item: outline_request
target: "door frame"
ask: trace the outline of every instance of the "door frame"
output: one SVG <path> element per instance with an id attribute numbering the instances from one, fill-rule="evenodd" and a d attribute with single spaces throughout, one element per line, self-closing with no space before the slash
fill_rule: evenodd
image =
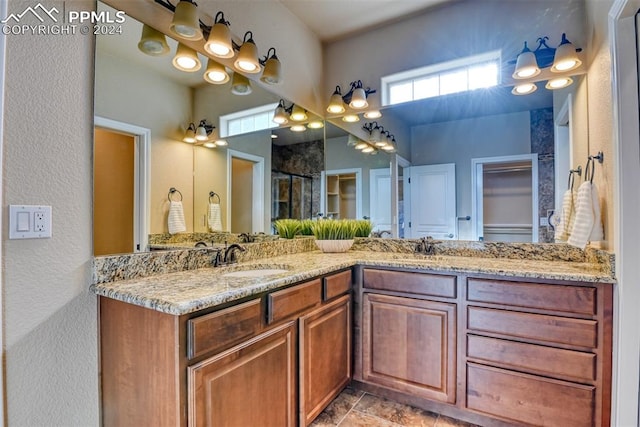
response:
<path id="1" fill-rule="evenodd" d="M 471 159 L 472 169 L 471 173 L 472 181 L 472 213 L 471 220 L 472 232 L 473 238 L 477 241 L 484 235 L 483 228 L 483 198 L 481 197 L 483 193 L 483 175 L 484 165 L 503 163 L 529 161 L 531 162 L 532 178 L 532 243 L 537 243 L 539 239 L 539 215 L 538 211 L 539 207 L 538 192 L 538 155 L 535 153 L 529 154 L 478 158 Z"/>
<path id="2" fill-rule="evenodd" d="M 151 130 L 146 128 L 129 123 L 114 120 L 100 116 L 94 116 L 94 127 L 102 128 L 115 132 L 133 136 L 135 144 L 134 155 L 134 244 L 133 252 L 143 252 L 147 250 L 149 229 L 150 211 L 150 162 Z"/>
<path id="3" fill-rule="evenodd" d="M 399 166 L 406 170 L 403 173 L 403 179 L 404 213 L 405 223 L 407 218 L 410 218 L 410 192 L 406 191 L 408 188 L 408 175 L 410 175 L 409 167 L 411 166 L 411 162 L 398 154 L 395 154 L 391 160 L 391 190 L 392 230 L 392 238 L 399 238 L 400 225 L 398 216 L 399 208 L 399 194 L 398 179 L 399 175 L 398 170 Z M 405 238 L 407 237 L 405 227 Z"/>
<path id="4" fill-rule="evenodd" d="M 249 161 L 253 163 L 252 198 L 253 198 L 252 209 L 252 233 L 265 232 L 265 211 L 264 188 L 265 182 L 264 171 L 265 157 L 258 156 L 235 150 L 227 149 L 227 174 L 228 178 L 227 183 L 227 206 L 226 210 L 227 214 L 227 230 L 231 232 L 232 218 L 231 208 L 232 186 L 232 162 L 233 158 Z"/>
<path id="5" fill-rule="evenodd" d="M 637 221 L 637 213 L 640 209 L 637 184 L 640 179 L 640 168 L 638 160 L 640 156 L 640 126 L 638 115 L 640 104 L 638 93 L 638 59 L 640 55 L 637 49 L 636 14 L 640 6 L 640 0 L 616 0 L 609 12 L 608 21 L 612 71 L 613 141 L 614 163 L 611 169 L 615 177 L 613 204 L 614 208 L 614 243 L 617 283 L 614 287 L 614 329 L 612 381 L 612 425 L 638 425 L 640 418 L 640 335 L 637 326 L 640 322 L 640 312 L 637 308 L 640 303 L 640 287 L 635 285 L 640 274 L 640 265 L 637 261 L 638 253 L 637 243 L 640 238 L 640 225 Z M 628 72 L 634 68 L 636 73 Z"/>
<path id="6" fill-rule="evenodd" d="M 567 174 L 569 170 L 573 169 L 572 163 L 573 155 L 572 151 L 574 136 L 572 124 L 573 110 L 573 98 L 572 94 L 568 94 L 554 121 L 554 168 L 555 190 L 554 211 L 559 212 L 562 207 L 562 199 L 566 189 L 565 183 L 567 179 Z M 567 158 L 563 155 L 558 154 L 566 151 L 561 148 L 565 143 L 568 144 L 568 149 Z M 567 138 L 563 137 L 563 133 L 567 135 Z M 567 128 L 566 131 L 561 128 Z"/>
<path id="7" fill-rule="evenodd" d="M 374 189 L 374 182 L 376 182 L 377 177 L 389 177 L 390 193 L 391 203 L 393 199 L 391 192 L 393 191 L 392 176 L 392 170 L 389 166 L 388 168 L 377 168 L 369 170 L 369 216 L 372 223 L 375 218 L 372 211 L 373 202 L 377 197 L 377 191 L 373 191 L 379 189 L 376 185 Z M 390 229 L 386 230 L 393 234 L 393 213 L 391 205 L 389 209 Z M 385 230 L 379 228 L 379 225 L 373 224 L 373 231 L 385 231 Z"/>

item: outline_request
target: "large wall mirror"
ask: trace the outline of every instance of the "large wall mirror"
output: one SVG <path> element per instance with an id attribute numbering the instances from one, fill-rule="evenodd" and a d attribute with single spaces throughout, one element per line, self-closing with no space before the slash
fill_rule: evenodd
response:
<path id="1" fill-rule="evenodd" d="M 95 173 L 106 176 L 101 185 L 96 177 L 95 213 L 115 222 L 116 229 L 129 228 L 133 237 L 114 248 L 95 249 L 97 255 L 145 250 L 145 234 L 166 234 L 169 199 L 182 199 L 187 232 L 211 232 L 208 209 L 211 202 L 220 203 L 220 229 L 231 232 L 270 232 L 273 219 L 292 217 L 371 218 L 380 237 L 414 238 L 429 235 L 439 239 L 553 242 L 553 231 L 545 222 L 566 188 L 568 171 L 587 155 L 586 110 L 587 85 L 585 76 L 574 76 L 574 85 L 555 93 L 544 89 L 525 97 L 513 96 L 509 87 L 443 96 L 382 108 L 383 117 L 375 120 L 399 137 L 396 153 L 365 154 L 354 149 L 355 142 L 365 138 L 361 127 L 371 119 L 348 125 L 338 119 L 327 120 L 324 128 L 297 133 L 287 128 L 269 129 L 226 137 L 227 146 L 213 148 L 181 142 L 187 124 L 205 119 L 219 128 L 219 117 L 256 107 L 278 104 L 280 98 L 256 83 L 250 96 L 231 95 L 229 85 L 210 85 L 201 78 L 207 59 L 202 55 L 203 69 L 195 73 L 178 72 L 171 64 L 171 56 L 150 57 L 137 49 L 143 25 L 128 16 L 123 35 L 98 35 L 96 46 L 96 159 L 101 155 L 100 134 L 107 130 L 113 153 Z M 558 16 L 546 27 L 538 25 L 513 35 L 515 45 L 538 35 L 558 32 Z M 142 210 L 136 202 L 144 197 L 150 204 Z M 107 240 L 113 235 L 107 227 L 99 227 Z M 576 11 L 570 25 L 585 18 Z M 104 185 L 111 187 L 106 197 L 101 197 Z M 443 185 L 432 189 L 433 177 Z M 169 38 L 172 53 L 177 44 Z M 242 183 L 239 194 L 233 183 Z M 98 9 L 110 8 L 98 1 Z M 171 197 L 170 188 L 179 190 Z M 579 25 L 570 31 L 581 32 Z M 419 193 L 415 188 L 432 191 Z"/>

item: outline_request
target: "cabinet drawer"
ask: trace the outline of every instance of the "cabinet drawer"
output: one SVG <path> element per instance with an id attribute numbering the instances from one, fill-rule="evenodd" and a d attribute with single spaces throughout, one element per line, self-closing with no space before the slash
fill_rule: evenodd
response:
<path id="1" fill-rule="evenodd" d="M 596 354 L 530 344 L 473 335 L 467 335 L 467 356 L 477 360 L 499 364 L 510 368 L 553 376 L 569 377 L 578 381 L 594 381 L 596 377 Z"/>
<path id="2" fill-rule="evenodd" d="M 597 321 L 518 312 L 469 306 L 467 322 L 468 329 L 473 330 L 501 334 L 514 337 L 544 341 L 554 343 L 594 348 L 597 346 Z"/>
<path id="3" fill-rule="evenodd" d="M 494 280 L 477 279 L 469 278 L 467 284 L 467 300 L 472 301 L 511 305 L 516 306 L 591 315 L 596 314 L 596 289 L 589 287 L 540 284 L 532 283 L 523 283 Z"/>
<path id="4" fill-rule="evenodd" d="M 321 302 L 321 279 L 316 280 L 272 293 L 267 296 L 268 306 L 268 323 L 273 323 L 285 319 L 294 314 L 315 306 Z"/>
<path id="5" fill-rule="evenodd" d="M 432 296 L 456 298 L 456 276 L 437 275 L 424 273 L 419 273 L 364 269 L 364 288 L 403 292 L 408 293 Z"/>
<path id="6" fill-rule="evenodd" d="M 261 300 L 257 299 L 216 312 L 188 320 L 187 325 L 188 335 L 188 358 L 192 359 L 206 353 L 214 351 L 221 351 L 257 334 L 261 328 Z"/>
<path id="7" fill-rule="evenodd" d="M 346 271 L 329 276 L 323 278 L 323 293 L 322 291 L 323 300 L 329 300 L 337 296 L 342 295 L 348 292 L 351 287 L 352 283 L 352 277 L 351 270 Z"/>
<path id="8" fill-rule="evenodd" d="M 592 387 L 494 368 L 471 364 L 467 364 L 467 381 L 466 404 L 469 409 L 510 420 L 537 426 L 593 426 L 594 422 L 595 391 Z"/>

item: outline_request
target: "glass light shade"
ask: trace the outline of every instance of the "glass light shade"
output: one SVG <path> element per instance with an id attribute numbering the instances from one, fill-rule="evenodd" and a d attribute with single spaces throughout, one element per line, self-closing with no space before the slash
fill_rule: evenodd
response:
<path id="1" fill-rule="evenodd" d="M 208 82 L 212 84 L 223 84 L 229 81 L 230 77 L 223 65 L 211 59 L 209 59 L 207 63 L 207 67 L 206 71 L 204 75 L 204 79 Z"/>
<path id="2" fill-rule="evenodd" d="M 557 73 L 573 70 L 577 68 L 581 65 L 581 61 L 578 57 L 577 53 L 573 44 L 566 39 L 566 34 L 563 33 L 561 43 L 556 50 L 553 64 L 550 70 Z"/>
<path id="3" fill-rule="evenodd" d="M 388 144 L 381 148 L 387 152 L 394 152 L 395 150 L 395 146 L 391 145 Z"/>
<path id="4" fill-rule="evenodd" d="M 224 139 L 218 137 L 217 139 L 216 137 L 214 141 L 216 146 L 228 146 L 228 142 Z"/>
<path id="5" fill-rule="evenodd" d="M 211 141 L 207 141 L 209 142 L 206 142 L 202 145 L 208 148 L 215 148 L 217 146 L 215 142 Z"/>
<path id="6" fill-rule="evenodd" d="M 534 92 L 538 89 L 535 83 L 524 83 L 522 84 L 516 85 L 512 90 L 512 94 L 517 95 L 526 95 Z"/>
<path id="7" fill-rule="evenodd" d="M 201 67 L 201 63 L 197 55 L 196 51 L 180 43 L 179 42 L 176 53 L 171 63 L 179 70 L 189 72 L 193 72 L 198 71 Z"/>
<path id="8" fill-rule="evenodd" d="M 214 56 L 221 58 L 230 58 L 234 56 L 234 53 L 232 45 L 230 28 L 225 24 L 220 22 L 213 25 L 206 43 L 205 44 L 205 49 Z"/>
<path id="9" fill-rule="evenodd" d="M 246 95 L 251 94 L 252 90 L 249 79 L 243 75 L 237 73 L 233 73 L 231 92 L 236 95 Z"/>
<path id="10" fill-rule="evenodd" d="M 290 130 L 294 132 L 301 132 L 306 131 L 307 128 L 303 125 L 299 124 L 298 125 L 294 125 L 290 127 Z"/>
<path id="11" fill-rule="evenodd" d="M 162 56 L 169 53 L 170 49 L 166 41 L 166 38 L 164 34 L 145 24 L 144 23 L 142 31 L 141 38 L 138 44 L 138 49 L 147 55 L 156 56 Z"/>
<path id="12" fill-rule="evenodd" d="M 350 146 L 354 146 L 360 142 L 360 139 L 351 134 L 349 134 L 348 137 L 347 145 Z"/>
<path id="13" fill-rule="evenodd" d="M 274 55 L 266 61 L 262 75 L 260 78 L 261 81 L 268 84 L 278 84 L 282 82 L 281 73 L 281 64 L 278 58 Z"/>
<path id="14" fill-rule="evenodd" d="M 203 38 L 203 34 L 200 28 L 197 10 L 197 6 L 193 3 L 189 1 L 182 0 L 176 6 L 171 24 L 169 28 L 176 36 L 190 40 L 199 40 Z"/>
<path id="15" fill-rule="evenodd" d="M 387 141 L 385 140 L 383 141 L 376 141 L 374 144 L 378 147 L 382 148 L 388 145 Z"/>
<path id="16" fill-rule="evenodd" d="M 374 150 L 374 148 L 370 146 L 368 146 L 363 149 L 362 150 L 363 153 L 372 153 Z"/>
<path id="17" fill-rule="evenodd" d="M 358 122 L 360 119 L 358 115 L 354 114 L 348 114 L 344 116 L 343 115 L 342 120 L 345 122 L 351 123 Z"/>
<path id="18" fill-rule="evenodd" d="M 368 103 L 366 97 L 366 91 L 362 88 L 358 88 L 353 91 L 351 100 L 349 106 L 354 109 L 362 109 L 368 107 Z"/>
<path id="19" fill-rule="evenodd" d="M 258 60 L 257 45 L 250 39 L 245 41 L 240 48 L 238 55 L 233 65 L 238 69 L 250 73 L 254 74 L 260 72 L 262 68 Z"/>
<path id="20" fill-rule="evenodd" d="M 307 115 L 304 109 L 298 105 L 294 105 L 291 113 L 290 118 L 295 121 L 303 121 L 308 119 Z"/>
<path id="21" fill-rule="evenodd" d="M 313 129 L 319 129 L 324 127 L 324 123 L 320 120 L 316 120 L 309 122 L 307 125 L 308 128 Z"/>
<path id="22" fill-rule="evenodd" d="M 346 110 L 341 94 L 335 91 L 331 97 L 329 105 L 327 108 L 327 112 L 334 114 L 343 114 Z"/>
<path id="23" fill-rule="evenodd" d="M 549 80 L 546 84 L 545 88 L 550 90 L 554 90 L 563 88 L 567 87 L 573 83 L 573 80 L 569 77 L 560 77 Z"/>
<path id="24" fill-rule="evenodd" d="M 379 126 L 375 126 L 377 127 L 374 127 L 370 135 L 370 141 L 375 143 L 383 141 L 382 140 L 381 129 Z"/>
<path id="25" fill-rule="evenodd" d="M 368 119 L 374 119 L 382 117 L 382 113 L 378 110 L 371 110 L 364 113 L 363 116 Z"/>
<path id="26" fill-rule="evenodd" d="M 523 79 L 536 76 L 542 72 L 538 66 L 536 58 L 534 53 L 530 51 L 528 47 L 526 42 L 525 42 L 523 50 L 518 56 L 516 62 L 516 66 L 514 72 L 511 76 L 515 79 Z"/>
<path id="27" fill-rule="evenodd" d="M 183 141 L 187 143 L 194 143 L 198 140 L 196 140 L 196 135 L 194 129 L 195 126 L 191 125 L 186 131 L 184 137 L 183 136 Z"/>
<path id="28" fill-rule="evenodd" d="M 283 125 L 288 123 L 288 119 L 287 114 L 284 107 L 282 105 L 278 105 L 275 110 L 273 119 L 273 123 L 274 122 L 280 125 Z"/>
<path id="29" fill-rule="evenodd" d="M 370 146 L 365 142 L 358 142 L 360 143 L 356 144 L 354 148 L 358 150 L 362 150 Z"/>
<path id="30" fill-rule="evenodd" d="M 206 128 L 203 126 L 198 126 L 195 133 L 195 139 L 198 141 L 205 141 L 209 139 Z"/>

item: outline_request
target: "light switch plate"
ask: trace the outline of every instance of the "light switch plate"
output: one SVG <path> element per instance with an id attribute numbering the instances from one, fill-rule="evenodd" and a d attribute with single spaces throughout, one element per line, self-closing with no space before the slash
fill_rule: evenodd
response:
<path id="1" fill-rule="evenodd" d="M 9 239 L 21 239 L 50 238 L 52 235 L 52 210 L 51 206 L 19 205 L 9 205 Z"/>

